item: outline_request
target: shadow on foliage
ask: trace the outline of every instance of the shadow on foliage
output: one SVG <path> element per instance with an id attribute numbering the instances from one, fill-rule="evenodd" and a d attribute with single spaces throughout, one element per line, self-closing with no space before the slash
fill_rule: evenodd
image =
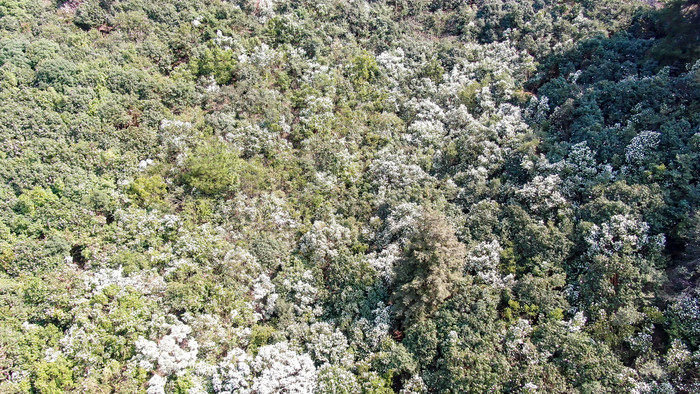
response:
<path id="1" fill-rule="evenodd" d="M 688 281 L 675 272 L 683 266 L 692 273 L 695 268 L 686 266 L 688 261 L 698 261 L 692 245 L 699 245 L 697 215 L 700 196 L 698 185 L 700 168 L 700 0 L 687 0 L 668 3 L 665 7 L 647 8 L 638 13 L 627 28 L 609 36 L 600 36 L 581 42 L 567 52 L 555 54 L 542 61 L 537 74 L 525 86 L 540 98 L 546 97 L 549 111 L 544 120 L 532 125 L 540 134 L 540 149 L 554 162 L 564 159 L 574 145 L 585 144 L 594 152 L 597 163 L 611 165 L 616 174 L 614 181 L 617 185 L 625 185 L 626 193 L 611 192 L 609 187 L 593 187 L 590 195 L 580 196 L 581 211 L 590 216 L 581 219 L 592 221 L 600 220 L 600 216 L 633 212 L 649 223 L 652 233 L 664 233 L 666 237 L 666 250 L 671 259 L 667 268 L 673 292 L 683 289 Z M 606 212 L 585 208 L 596 199 L 617 202 L 619 207 Z M 661 196 L 664 204 L 653 207 L 646 203 L 652 195 Z"/>

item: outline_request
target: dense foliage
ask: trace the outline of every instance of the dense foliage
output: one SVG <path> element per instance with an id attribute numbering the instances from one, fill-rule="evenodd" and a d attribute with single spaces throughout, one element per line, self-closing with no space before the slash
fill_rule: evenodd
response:
<path id="1" fill-rule="evenodd" d="M 419 0 L 67 0 L 0 0 L 0 369 L 0 392 L 261 393 L 592 392 L 700 393 L 700 28 L 699 1 Z"/>

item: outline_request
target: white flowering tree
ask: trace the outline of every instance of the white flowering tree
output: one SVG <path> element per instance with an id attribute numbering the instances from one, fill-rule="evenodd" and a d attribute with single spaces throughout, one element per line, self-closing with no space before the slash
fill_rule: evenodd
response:
<path id="1" fill-rule="evenodd" d="M 190 326 L 178 322 L 169 326 L 169 333 L 157 341 L 152 341 L 140 337 L 136 342 L 137 355 L 135 359 L 140 367 L 148 371 L 153 371 L 153 375 L 148 383 L 148 394 L 163 394 L 168 377 L 184 374 L 187 370 L 195 365 L 199 348 L 197 341 L 188 337 L 192 330 Z"/>
<path id="2" fill-rule="evenodd" d="M 255 357 L 248 355 L 240 349 L 233 349 L 222 363 L 217 366 L 212 378 L 212 385 L 214 392 L 227 394 L 240 393 L 258 394 L 291 393 L 301 394 L 314 392 L 317 385 L 317 372 L 311 357 L 307 354 L 300 354 L 286 342 L 281 342 L 276 344 L 261 347 Z"/>
<path id="3" fill-rule="evenodd" d="M 627 325 L 639 322 L 634 311 L 648 303 L 650 286 L 660 283 L 662 276 L 659 270 L 661 262 L 660 252 L 664 245 L 665 239 L 662 235 L 650 236 L 648 224 L 630 215 L 613 215 L 608 222 L 591 225 L 586 232 L 585 241 L 588 249 L 582 257 L 582 268 L 577 280 L 577 286 L 580 291 L 580 302 L 594 318 L 600 313 L 603 319 L 610 314 L 620 313 L 620 324 Z"/>

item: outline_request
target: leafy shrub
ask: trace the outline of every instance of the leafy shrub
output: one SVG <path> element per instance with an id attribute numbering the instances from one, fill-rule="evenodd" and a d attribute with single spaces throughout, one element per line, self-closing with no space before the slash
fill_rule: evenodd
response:
<path id="1" fill-rule="evenodd" d="M 234 191 L 239 183 L 239 173 L 241 166 L 241 161 L 236 153 L 230 150 L 227 145 L 219 142 L 213 142 L 198 146 L 194 151 L 189 154 L 184 164 L 184 172 L 181 177 L 183 183 L 193 190 L 209 195 L 216 195 Z"/>

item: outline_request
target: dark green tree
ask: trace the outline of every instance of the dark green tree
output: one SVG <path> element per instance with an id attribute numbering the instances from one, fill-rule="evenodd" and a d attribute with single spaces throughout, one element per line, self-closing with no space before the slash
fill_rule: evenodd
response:
<path id="1" fill-rule="evenodd" d="M 466 252 L 465 246 L 458 240 L 452 227 L 444 216 L 435 211 L 426 209 L 413 231 L 397 269 L 396 288 L 392 297 L 398 315 L 402 318 L 405 325 L 431 316 L 437 309 L 450 295 L 454 284 L 459 278 L 463 269 Z"/>

